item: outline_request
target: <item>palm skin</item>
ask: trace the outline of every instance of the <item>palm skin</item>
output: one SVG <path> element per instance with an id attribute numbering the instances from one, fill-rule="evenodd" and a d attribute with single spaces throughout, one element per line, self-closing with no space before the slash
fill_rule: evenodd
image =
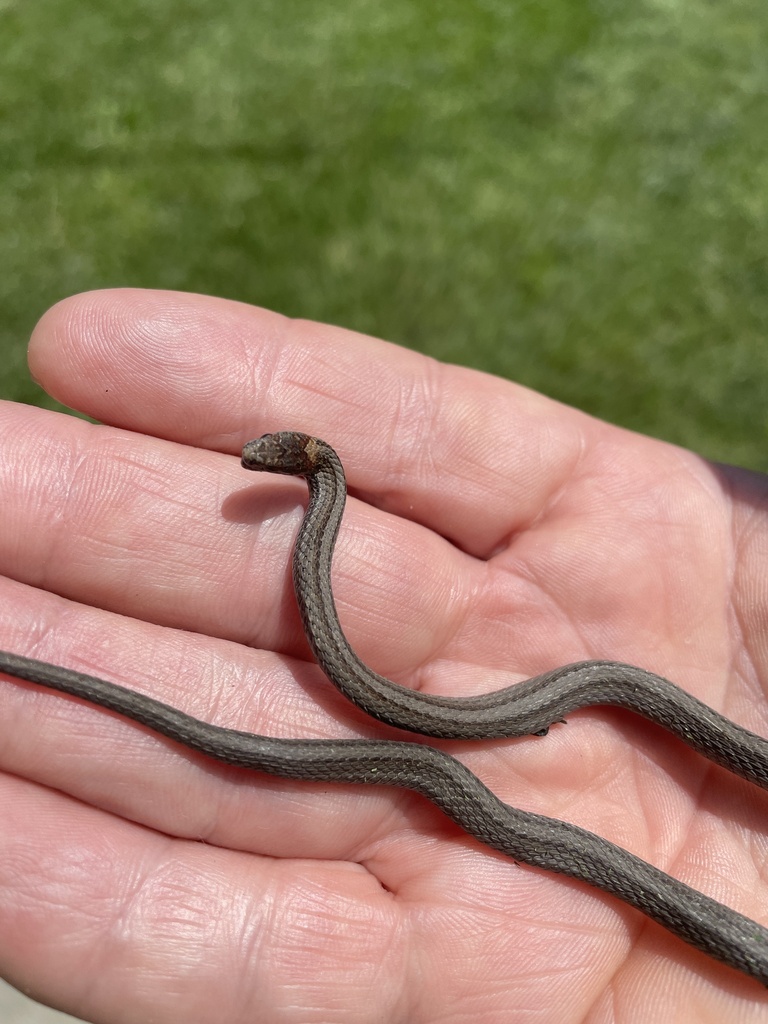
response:
<path id="1" fill-rule="evenodd" d="M 29 348 L 32 371 L 50 393 L 105 425 L 7 403 L 0 407 L 4 513 L 0 647 L 115 680 L 222 725 L 281 736 L 397 736 L 345 704 L 312 663 L 300 629 L 289 578 L 290 551 L 306 491 L 299 480 L 252 477 L 238 465 L 242 442 L 269 430 L 296 428 L 327 438 L 344 460 L 351 491 L 334 563 L 334 585 L 344 629 L 364 661 L 405 685 L 459 696 L 494 689 L 563 663 L 594 657 L 627 661 L 661 673 L 751 730 L 768 736 L 768 480 L 603 423 L 505 381 L 433 361 L 379 341 L 220 300 L 168 293 L 117 291 L 76 296 L 48 311 Z M 218 766 L 105 711 L 16 680 L 0 680 L 1 831 L 0 974 L 44 1001 L 97 1022 L 299 1022 L 605 1022 L 763 1019 L 768 999 L 757 984 L 698 954 L 643 917 L 587 887 L 520 866 L 477 845 L 420 798 L 394 790 L 288 783 Z M 632 715 L 600 709 L 577 712 L 545 738 L 440 745 L 460 758 L 509 804 L 572 821 L 609 838 L 756 920 L 768 921 L 764 828 L 768 798 Z"/>

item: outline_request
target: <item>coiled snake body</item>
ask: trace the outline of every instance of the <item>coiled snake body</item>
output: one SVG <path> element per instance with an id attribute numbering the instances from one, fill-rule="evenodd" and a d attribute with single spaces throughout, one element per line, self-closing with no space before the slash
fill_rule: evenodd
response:
<path id="1" fill-rule="evenodd" d="M 157 700 L 104 680 L 15 654 L 0 652 L 0 671 L 77 696 L 117 712 L 206 755 L 226 763 L 292 779 L 397 786 L 423 794 L 473 837 L 517 861 L 582 880 L 638 909 L 701 951 L 768 985 L 768 929 L 682 883 L 634 855 L 579 827 L 505 805 L 469 770 L 450 755 L 425 745 L 383 740 L 308 740 L 276 739 L 207 724 Z M 331 590 L 331 559 L 346 496 L 343 467 L 332 448 L 322 441 L 297 432 L 279 432 L 245 444 L 241 458 L 244 468 L 306 477 L 309 489 L 309 504 L 295 544 L 293 566 L 295 590 L 306 634 L 321 667 L 340 691 L 374 717 L 398 727 L 445 738 L 489 738 L 541 733 L 573 709 L 608 704 L 632 710 L 664 727 L 706 757 L 759 786 L 768 788 L 768 741 L 736 725 L 667 680 L 639 668 L 610 661 L 593 661 L 568 665 L 511 687 L 475 698 L 447 698 L 412 692 L 369 670 L 352 651 L 340 627 Z"/>

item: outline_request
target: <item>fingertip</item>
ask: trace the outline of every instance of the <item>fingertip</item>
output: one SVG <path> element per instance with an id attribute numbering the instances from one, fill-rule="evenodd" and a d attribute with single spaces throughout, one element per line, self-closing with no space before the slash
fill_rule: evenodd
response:
<path id="1" fill-rule="evenodd" d="M 125 309 L 136 289 L 108 289 L 88 291 L 65 297 L 45 311 L 33 329 L 28 348 L 28 360 L 30 372 L 34 380 L 53 396 L 72 405 L 68 384 L 71 377 L 81 376 L 93 353 L 104 346 L 104 340 L 114 336 L 116 325 L 125 318 L 117 311 Z"/>
<path id="2" fill-rule="evenodd" d="M 179 292 L 123 288 L 84 292 L 61 300 L 42 315 L 32 334 L 29 347 L 29 370 L 36 381 L 54 398 L 105 423 L 163 434 L 174 407 L 188 421 L 190 403 L 197 405 L 198 415 L 227 364 L 227 346 L 231 337 L 237 339 L 261 312 L 265 318 L 272 314 L 225 300 Z M 205 373 L 209 363 L 216 372 Z"/>

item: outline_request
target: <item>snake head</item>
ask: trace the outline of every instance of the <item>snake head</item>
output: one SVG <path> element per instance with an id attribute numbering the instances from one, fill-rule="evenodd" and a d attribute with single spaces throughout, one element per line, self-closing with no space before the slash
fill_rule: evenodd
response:
<path id="1" fill-rule="evenodd" d="M 305 433 L 290 431 L 281 431 L 265 435 L 246 443 L 242 451 L 241 465 L 246 469 L 291 475 L 304 476 L 314 471 L 323 443 Z"/>

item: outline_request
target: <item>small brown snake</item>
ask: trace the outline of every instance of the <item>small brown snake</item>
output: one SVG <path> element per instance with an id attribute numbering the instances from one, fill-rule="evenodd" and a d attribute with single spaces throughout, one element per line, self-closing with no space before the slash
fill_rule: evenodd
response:
<path id="1" fill-rule="evenodd" d="M 634 907 L 703 952 L 768 985 L 768 929 L 682 883 L 634 855 L 579 827 L 505 805 L 471 772 L 450 755 L 425 745 L 383 740 L 307 740 L 277 739 L 207 724 L 157 700 L 105 680 L 15 654 L 0 652 L 0 671 L 74 695 L 117 712 L 206 755 L 226 763 L 292 779 L 397 786 L 423 794 L 473 837 L 517 861 L 582 880 Z M 373 672 L 352 652 L 339 624 L 331 588 L 331 560 L 346 497 L 344 471 L 333 449 L 324 442 L 297 432 L 280 432 L 250 442 L 243 448 L 242 463 L 245 468 L 306 477 L 310 499 L 294 548 L 294 583 L 305 631 L 320 665 L 334 684 L 361 708 L 389 724 L 443 738 L 489 738 L 541 733 L 575 708 L 609 704 L 634 711 L 668 730 L 704 756 L 763 788 L 768 788 L 768 741 L 729 721 L 661 676 L 612 661 L 581 662 L 477 698 L 436 697 L 410 691 Z"/>

